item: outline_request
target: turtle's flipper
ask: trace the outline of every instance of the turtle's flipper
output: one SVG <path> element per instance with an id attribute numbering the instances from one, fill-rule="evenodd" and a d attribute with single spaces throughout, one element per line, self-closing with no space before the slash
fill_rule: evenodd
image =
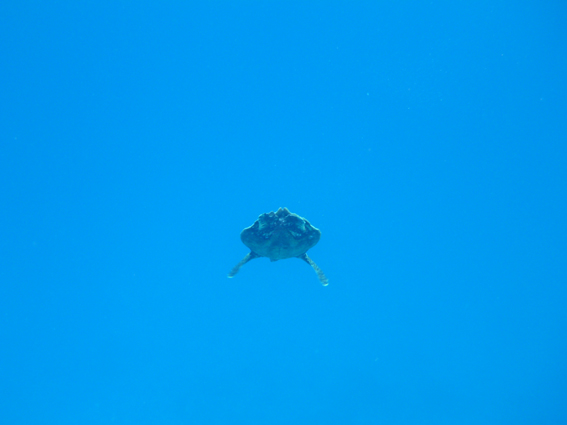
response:
<path id="1" fill-rule="evenodd" d="M 242 266 L 251 260 L 259 257 L 259 255 L 258 255 L 251 251 L 251 252 L 246 255 L 230 272 L 227 277 L 230 278 L 234 277 Z"/>
<path id="2" fill-rule="evenodd" d="M 319 279 L 323 286 L 327 286 L 329 282 L 327 278 L 323 272 L 310 257 L 307 256 L 307 254 L 304 254 L 298 257 L 308 263 L 315 271 L 316 272 Z"/>

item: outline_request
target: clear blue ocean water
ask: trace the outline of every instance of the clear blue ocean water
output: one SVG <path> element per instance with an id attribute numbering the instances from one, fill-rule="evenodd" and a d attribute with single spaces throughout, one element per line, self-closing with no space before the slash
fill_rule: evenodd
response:
<path id="1" fill-rule="evenodd" d="M 0 424 L 129 424 L 385 424 L 390 425 L 567 424 L 567 6 L 563 1 L 387 2 L 146 2 L 45 2 L 3 1 L 0 13 Z M 285 206 L 323 231 L 320 243 L 308 252 L 329 277 L 330 285 L 323 288 L 310 266 L 299 260 L 254 259 L 232 280 L 226 274 L 248 252 L 238 235 L 260 215 Z"/>

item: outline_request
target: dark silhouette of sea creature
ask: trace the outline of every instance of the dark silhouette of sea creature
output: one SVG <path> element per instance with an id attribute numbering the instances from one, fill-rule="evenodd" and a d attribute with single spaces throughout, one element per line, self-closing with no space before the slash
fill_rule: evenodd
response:
<path id="1" fill-rule="evenodd" d="M 276 212 L 262 213 L 253 224 L 242 231 L 240 236 L 243 243 L 251 250 L 231 271 L 228 275 L 229 279 L 234 277 L 242 266 L 254 258 L 267 257 L 272 261 L 296 257 L 306 261 L 315 271 L 320 281 L 324 286 L 328 285 L 328 279 L 320 268 L 307 256 L 307 251 L 318 243 L 321 235 L 320 230 L 311 225 L 309 221 L 291 212 L 286 208 L 279 208 Z"/>

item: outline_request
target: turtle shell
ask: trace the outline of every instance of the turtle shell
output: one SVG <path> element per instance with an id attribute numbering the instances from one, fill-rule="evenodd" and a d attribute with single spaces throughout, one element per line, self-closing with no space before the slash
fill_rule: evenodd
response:
<path id="1" fill-rule="evenodd" d="M 292 213 L 286 208 L 280 208 L 277 212 L 273 212 L 261 214 L 252 226 L 245 228 L 241 233 L 241 239 L 244 244 L 260 257 L 267 257 L 272 261 L 291 258 L 300 256 L 317 244 L 321 236 L 320 230 L 311 225 L 309 221 L 296 214 Z"/>
<path id="2" fill-rule="evenodd" d="M 255 222 L 241 232 L 241 240 L 251 251 L 232 269 L 228 276 L 230 278 L 234 277 L 243 265 L 253 259 L 260 257 L 266 257 L 273 261 L 297 257 L 308 263 L 316 272 L 320 281 L 324 286 L 328 285 L 328 280 L 322 271 L 308 255 L 307 251 L 319 242 L 321 235 L 320 230 L 310 224 L 308 220 L 296 214 L 292 213 L 286 208 L 280 208 L 275 212 L 261 214 Z"/>

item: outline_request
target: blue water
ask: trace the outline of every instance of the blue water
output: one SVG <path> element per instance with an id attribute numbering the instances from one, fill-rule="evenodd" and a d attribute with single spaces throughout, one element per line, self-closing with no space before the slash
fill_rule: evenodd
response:
<path id="1" fill-rule="evenodd" d="M 567 7 L 561 1 L 391 2 L 36 2 L 24 0 L 3 2 L 0 9 L 0 424 L 19 424 L 555 424 L 567 424 L 567 29 Z M 330 279 L 324 288 L 311 268 L 301 260 L 254 259 L 231 280 L 226 274 L 248 252 L 238 235 L 262 213 L 287 207 L 323 231 L 320 243 L 308 252 Z"/>

